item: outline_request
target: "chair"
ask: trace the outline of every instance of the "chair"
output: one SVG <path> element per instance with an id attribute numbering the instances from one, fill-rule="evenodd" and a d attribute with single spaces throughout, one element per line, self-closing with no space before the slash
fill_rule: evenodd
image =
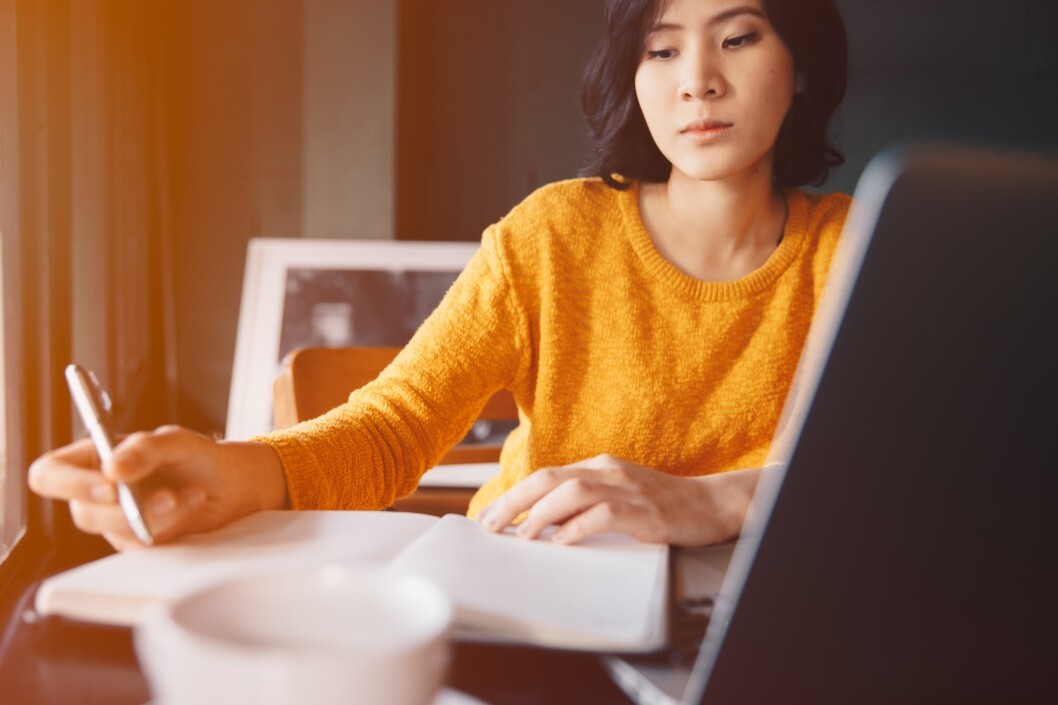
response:
<path id="1" fill-rule="evenodd" d="M 396 356 L 401 348 L 383 347 L 345 347 L 341 348 L 301 348 L 293 351 L 284 358 L 280 373 L 274 383 L 274 420 L 277 429 L 287 428 L 302 421 L 314 418 L 345 402 L 351 392 L 374 379 Z M 465 513 L 474 491 L 469 489 L 422 487 L 410 496 L 397 501 L 394 505 L 396 509 L 434 514 Z M 440 464 L 498 462 L 501 443 L 458 444 L 441 459 Z M 479 416 L 480 421 L 517 421 L 517 409 L 513 396 L 504 390 L 492 397 Z"/>

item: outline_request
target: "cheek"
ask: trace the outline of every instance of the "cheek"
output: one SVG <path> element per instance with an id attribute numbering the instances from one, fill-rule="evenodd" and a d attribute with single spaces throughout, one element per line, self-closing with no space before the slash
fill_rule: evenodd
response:
<path id="1" fill-rule="evenodd" d="M 762 86 L 762 92 L 760 96 L 760 104 L 778 123 L 783 120 L 791 107 L 794 94 L 794 80 L 792 72 L 787 72 L 781 69 L 775 69 L 770 74 L 767 81 Z"/>
<path id="2" fill-rule="evenodd" d="M 634 88 L 637 102 L 642 112 L 646 114 L 649 108 L 647 94 L 649 87 L 648 82 L 643 75 L 642 69 L 636 73 L 634 81 Z"/>
<path id="3" fill-rule="evenodd" d="M 799 91 L 797 87 L 800 79 L 794 68 L 792 57 L 787 54 L 774 71 L 774 82 L 776 99 L 783 107 L 783 115 L 787 112 L 792 104 L 794 96 Z"/>
<path id="4" fill-rule="evenodd" d="M 660 113 L 664 112 L 664 106 L 660 106 L 660 92 L 658 82 L 652 77 L 646 75 L 641 69 L 636 75 L 634 85 L 637 102 L 652 133 L 655 127 L 655 117 Z"/>

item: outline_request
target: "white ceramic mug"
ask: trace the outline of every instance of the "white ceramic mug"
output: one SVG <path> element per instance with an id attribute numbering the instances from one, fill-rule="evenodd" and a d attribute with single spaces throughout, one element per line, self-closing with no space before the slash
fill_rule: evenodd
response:
<path id="1" fill-rule="evenodd" d="M 427 582 L 412 578 L 397 578 L 378 571 L 331 566 L 317 571 L 249 576 L 209 587 L 165 607 L 156 607 L 135 631 L 136 649 L 158 705 L 235 705 L 241 703 L 280 705 L 310 703 L 317 705 L 430 705 L 442 685 L 449 657 L 448 637 L 453 607 L 439 589 Z"/>

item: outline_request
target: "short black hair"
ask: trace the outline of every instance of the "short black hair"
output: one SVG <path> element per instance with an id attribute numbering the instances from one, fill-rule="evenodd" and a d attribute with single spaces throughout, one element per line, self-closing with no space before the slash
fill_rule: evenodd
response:
<path id="1" fill-rule="evenodd" d="M 804 89 L 796 95 L 776 141 L 774 161 L 774 181 L 783 188 L 823 184 L 831 169 L 845 162 L 842 154 L 828 140 L 828 124 L 846 92 L 848 52 L 845 25 L 833 0 L 763 0 L 764 9 L 771 24 L 792 53 L 796 72 L 804 78 Z M 648 32 L 660 10 L 662 0 L 606 0 L 606 32 L 585 69 L 582 93 L 582 105 L 596 154 L 581 173 L 600 177 L 614 188 L 625 189 L 630 184 L 613 176 L 656 182 L 667 181 L 672 167 L 655 144 L 639 106 L 634 84 Z"/>

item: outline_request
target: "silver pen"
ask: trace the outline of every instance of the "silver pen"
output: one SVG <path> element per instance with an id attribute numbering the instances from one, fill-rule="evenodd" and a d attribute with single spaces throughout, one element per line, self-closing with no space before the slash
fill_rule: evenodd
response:
<path id="1" fill-rule="evenodd" d="M 109 423 L 111 407 L 110 399 L 93 373 L 75 364 L 69 364 L 65 369 L 65 375 L 73 400 L 81 419 L 93 442 L 102 464 L 108 464 L 112 458 L 115 439 Z M 119 505 L 134 534 L 144 545 L 152 545 L 153 539 L 132 489 L 123 482 L 115 482 Z"/>

